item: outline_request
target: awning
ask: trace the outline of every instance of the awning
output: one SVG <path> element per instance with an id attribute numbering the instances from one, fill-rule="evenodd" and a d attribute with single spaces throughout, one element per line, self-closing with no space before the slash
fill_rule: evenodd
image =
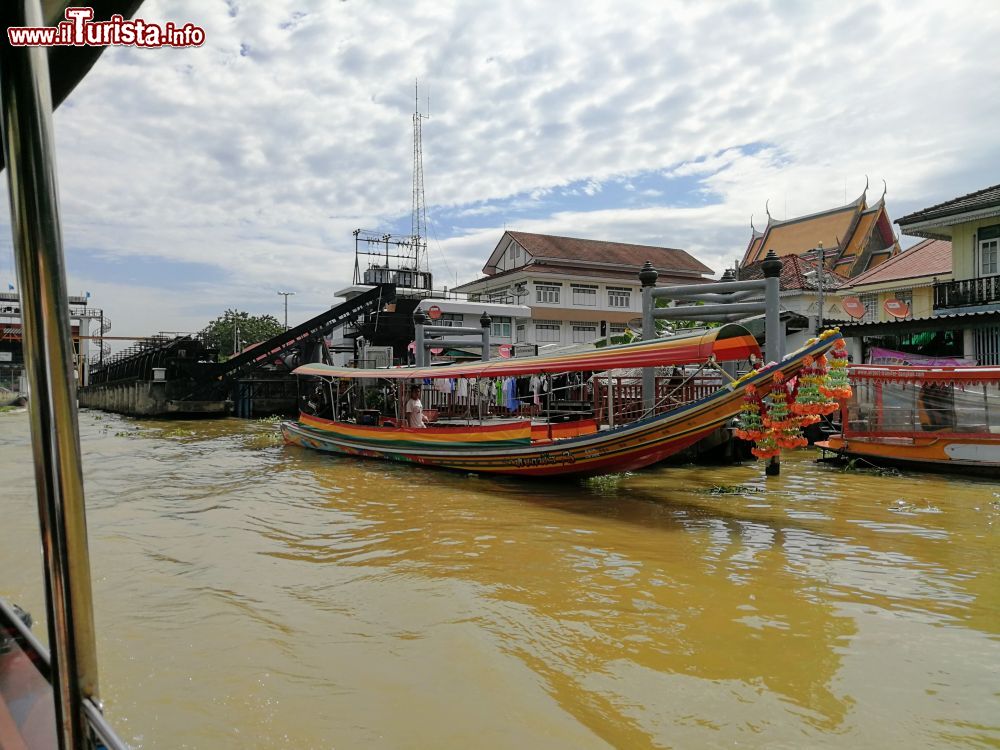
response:
<path id="1" fill-rule="evenodd" d="M 1000 383 L 1000 367 L 936 367 L 877 365 L 850 365 L 849 375 L 851 382 L 868 381 L 925 384 L 939 384 Z"/>
<path id="2" fill-rule="evenodd" d="M 761 357 L 761 351 L 754 337 L 741 325 L 729 324 L 708 331 L 567 354 L 465 363 L 436 367 L 366 370 L 310 364 L 297 368 L 294 374 L 338 378 L 353 378 L 413 379 L 465 377 L 491 377 L 584 371 L 602 371 L 625 368 L 683 365 L 704 362 L 714 356 L 718 362 L 747 360 L 751 355 Z"/>
<path id="3" fill-rule="evenodd" d="M 839 324 L 840 331 L 845 338 L 868 336 L 896 335 L 929 331 L 958 330 L 985 325 L 994 325 L 1000 323 L 1000 309 L 983 311 L 950 313 L 915 319 L 862 323 Z"/>

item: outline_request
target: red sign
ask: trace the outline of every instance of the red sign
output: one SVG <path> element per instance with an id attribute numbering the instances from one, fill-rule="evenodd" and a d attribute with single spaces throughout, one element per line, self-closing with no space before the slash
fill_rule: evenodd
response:
<path id="1" fill-rule="evenodd" d="M 498 347 L 498 353 L 501 358 L 510 358 L 512 354 L 512 346 L 508 344 L 503 344 Z"/>
<path id="2" fill-rule="evenodd" d="M 428 308 L 427 312 L 428 316 L 431 320 L 437 320 L 441 318 L 442 312 L 440 307 L 436 305 L 433 305 Z"/>
<path id="3" fill-rule="evenodd" d="M 430 348 L 430 353 L 434 355 L 439 355 L 443 353 L 445 349 L 441 348 Z"/>
<path id="4" fill-rule="evenodd" d="M 886 313 L 896 318 L 905 318 L 909 313 L 909 307 L 907 303 L 898 299 L 892 298 L 885 301 L 883 306 Z"/>
<path id="5" fill-rule="evenodd" d="M 842 301 L 842 306 L 845 312 L 855 318 L 863 318 L 866 312 L 866 307 L 858 297 L 853 296 L 849 297 L 845 297 Z"/>

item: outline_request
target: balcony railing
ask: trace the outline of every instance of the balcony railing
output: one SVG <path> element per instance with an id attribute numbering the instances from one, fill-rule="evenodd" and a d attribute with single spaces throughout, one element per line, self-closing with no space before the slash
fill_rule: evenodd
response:
<path id="1" fill-rule="evenodd" d="M 934 309 L 996 304 L 1000 304 L 1000 276 L 990 276 L 986 277 L 960 280 L 935 284 L 934 289 Z"/>

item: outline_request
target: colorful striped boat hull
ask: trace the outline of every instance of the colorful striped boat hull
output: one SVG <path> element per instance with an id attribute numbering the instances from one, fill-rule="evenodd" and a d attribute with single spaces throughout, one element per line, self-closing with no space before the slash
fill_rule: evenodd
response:
<path id="1" fill-rule="evenodd" d="M 817 356 L 831 347 L 838 337 L 829 337 L 800 350 L 776 367 L 771 367 L 744 381 L 737 388 L 727 387 L 704 399 L 657 416 L 614 428 L 558 440 L 531 442 L 531 424 L 527 421 L 481 428 L 433 428 L 418 430 L 361 426 L 304 416 L 297 422 L 283 422 L 280 427 L 286 443 L 325 452 L 395 461 L 459 471 L 533 477 L 547 477 L 573 475 L 586 476 L 636 470 L 652 465 L 684 450 L 723 426 L 740 411 L 745 385 L 755 385 L 761 394 L 769 393 L 774 373 L 780 370 L 787 379 L 796 373 L 807 355 Z"/>

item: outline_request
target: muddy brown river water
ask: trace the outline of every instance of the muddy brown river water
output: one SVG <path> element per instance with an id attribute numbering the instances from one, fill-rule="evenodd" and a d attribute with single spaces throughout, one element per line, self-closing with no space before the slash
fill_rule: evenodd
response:
<path id="1" fill-rule="evenodd" d="M 552 483 L 482 478 L 316 454 L 278 444 L 273 424 L 238 421 L 145 423 L 85 410 L 81 416 L 102 685 L 108 715 L 124 738 L 138 748 L 803 748 L 883 748 L 1000 747 L 1000 481 L 919 474 L 880 476 L 815 464 L 813 450 L 786 457 L 781 478 L 764 480 L 761 465 L 661 467 L 628 476 Z M 0 595 L 33 611 L 44 640 L 44 607 L 27 415 L 0 413 Z"/>

